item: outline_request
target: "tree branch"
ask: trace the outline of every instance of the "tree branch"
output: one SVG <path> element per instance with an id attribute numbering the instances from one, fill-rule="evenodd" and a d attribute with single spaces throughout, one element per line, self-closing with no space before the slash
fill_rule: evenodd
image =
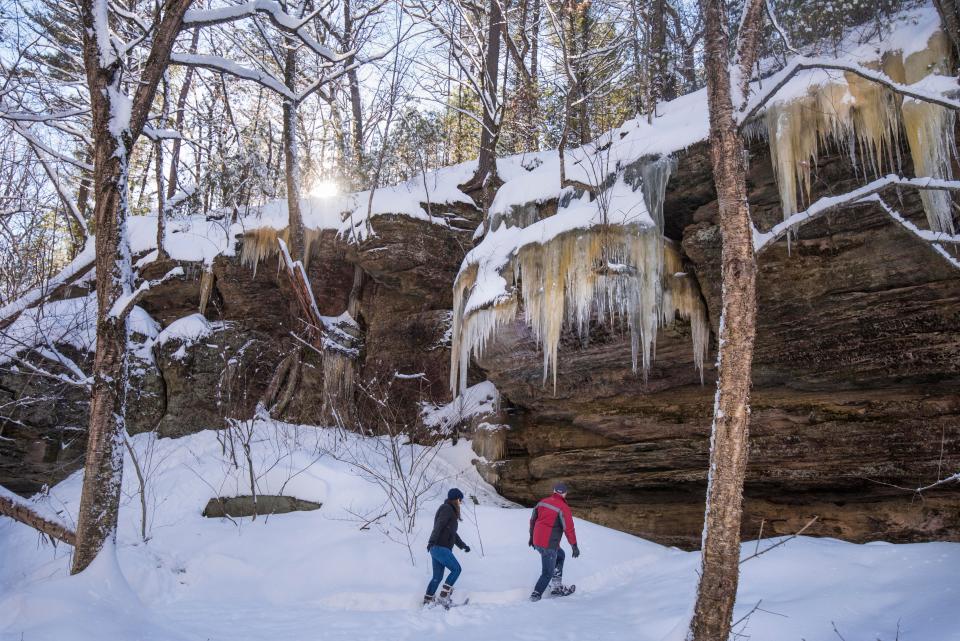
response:
<path id="1" fill-rule="evenodd" d="M 877 83 L 900 95 L 924 102 L 935 104 L 953 110 L 960 111 L 960 101 L 915 88 L 915 85 L 906 85 L 895 82 L 883 73 L 869 69 L 856 63 L 841 63 L 834 59 L 799 57 L 791 60 L 787 66 L 772 77 L 772 84 L 766 91 L 751 98 L 740 112 L 738 119 L 741 127 L 764 108 L 777 93 L 781 89 L 799 72 L 805 70 L 832 70 L 848 72 Z M 952 80 L 956 84 L 956 79 L 941 78 Z"/>
<path id="2" fill-rule="evenodd" d="M 6 516 L 35 529 L 50 537 L 72 546 L 77 542 L 75 533 L 63 525 L 46 518 L 37 513 L 24 501 L 14 499 L 15 495 L 0 488 L 1 492 L 0 497 L 0 515 Z"/>
<path id="3" fill-rule="evenodd" d="M 838 208 L 857 203 L 891 186 L 906 186 L 921 189 L 935 189 L 953 191 L 960 191 L 960 182 L 926 177 L 922 178 L 904 178 L 893 173 L 841 195 L 820 198 L 804 211 L 792 215 L 766 232 L 761 233 L 754 229 L 753 236 L 755 253 L 759 254 L 796 227 L 816 219 Z M 924 240 L 940 242 L 954 242 L 953 237 L 945 234 L 935 236 L 933 232 L 925 232 L 932 235 Z"/>

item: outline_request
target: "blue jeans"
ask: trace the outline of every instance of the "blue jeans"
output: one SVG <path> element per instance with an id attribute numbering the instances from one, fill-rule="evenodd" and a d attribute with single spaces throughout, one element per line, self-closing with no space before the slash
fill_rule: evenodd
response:
<path id="1" fill-rule="evenodd" d="M 426 594 L 431 596 L 434 595 L 443 578 L 444 570 L 448 568 L 449 572 L 445 584 L 453 586 L 461 572 L 461 567 L 450 548 L 434 545 L 430 550 L 430 554 L 432 558 L 433 576 L 426 589 Z"/>
<path id="2" fill-rule="evenodd" d="M 535 546 L 535 549 L 540 553 L 542 561 L 542 573 L 536 584 L 534 591 L 539 594 L 542 594 L 552 579 L 556 579 L 558 583 L 562 582 L 562 574 L 565 554 L 562 548 L 558 548 L 554 549 Z"/>

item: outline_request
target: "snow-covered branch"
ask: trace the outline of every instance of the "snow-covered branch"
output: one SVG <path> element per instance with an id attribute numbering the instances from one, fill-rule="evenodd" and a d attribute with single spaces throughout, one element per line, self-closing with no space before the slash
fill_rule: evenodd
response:
<path id="1" fill-rule="evenodd" d="M 43 143 L 38 139 L 25 127 L 18 121 L 13 120 L 11 123 L 12 128 L 28 143 L 33 150 L 37 152 L 41 151 L 55 159 L 74 166 L 84 171 L 93 172 L 93 166 L 87 163 L 82 162 L 70 156 L 58 152 Z"/>
<path id="2" fill-rule="evenodd" d="M 182 267 L 178 266 L 170 270 L 162 277 L 158 279 L 143 282 L 132 292 L 118 298 L 114 303 L 110 310 L 108 315 L 113 318 L 125 318 L 133 308 L 139 301 L 150 289 L 159 285 L 173 278 L 184 276 L 184 271 Z"/>
<path id="3" fill-rule="evenodd" d="M 872 195 L 892 186 L 902 186 L 920 189 L 935 189 L 953 191 L 960 191 L 960 181 L 955 181 L 930 178 L 906 178 L 892 173 L 844 194 L 820 198 L 805 210 L 792 215 L 766 232 L 760 232 L 754 229 L 754 252 L 759 254 L 796 227 L 816 219 L 838 208 L 863 201 Z M 955 242 L 950 235 L 931 232 L 923 232 L 931 237 L 920 236 L 926 240 L 933 242 Z"/>
<path id="4" fill-rule="evenodd" d="M 950 476 L 939 480 L 935 482 L 918 488 L 914 491 L 919 494 L 925 491 L 937 488 L 944 485 L 956 482 L 960 482 L 960 471 Z"/>
<path id="5" fill-rule="evenodd" d="M 42 148 L 38 146 L 37 141 L 17 122 L 13 122 L 11 127 L 25 139 L 44 170 L 62 203 L 79 227 L 82 238 L 86 240 L 89 236 L 88 227 L 73 198 L 63 188 L 57 175 L 42 152 Z"/>
<path id="6" fill-rule="evenodd" d="M 905 97 L 942 106 L 949 109 L 960 111 L 960 101 L 943 96 L 944 91 L 960 91 L 956 78 L 932 75 L 913 85 L 907 85 L 895 82 L 890 77 L 883 73 L 853 62 L 843 62 L 833 58 L 809 57 L 795 57 L 780 71 L 768 79 L 769 86 L 751 96 L 737 119 L 743 124 L 759 113 L 796 74 L 804 70 L 832 70 L 851 73 L 879 84 Z M 939 90 L 931 92 L 931 88 Z"/>
<path id="7" fill-rule="evenodd" d="M 53 538 L 72 546 L 76 544 L 76 534 L 62 523 L 53 520 L 38 513 L 32 504 L 0 486 L 0 515 L 6 516 L 31 527 Z"/>
<path id="8" fill-rule="evenodd" d="M 280 80 L 267 72 L 246 67 L 219 56 L 204 54 L 172 54 L 170 63 L 183 66 L 203 68 L 224 73 L 241 79 L 250 80 L 292 101 L 297 101 L 297 95 Z"/>
<path id="9" fill-rule="evenodd" d="M 939 232 L 931 232 L 920 229 L 887 204 L 878 194 L 874 194 L 860 201 L 865 203 L 870 202 L 877 202 L 887 215 L 913 235 L 931 244 L 935 251 L 954 267 L 960 270 L 960 261 L 945 250 L 939 242 L 947 242 L 960 244 L 960 237 Z"/>
<path id="10" fill-rule="evenodd" d="M 7 304 L 0 308 L 0 324 L 35 304 L 48 294 L 80 273 L 91 267 L 94 259 L 94 253 L 92 243 L 88 242 L 74 260 L 58 274 L 42 285 L 29 291 L 19 298 Z"/>
<path id="11" fill-rule="evenodd" d="M 260 14 L 266 15 L 275 26 L 283 31 L 292 33 L 313 52 L 330 63 L 341 63 L 357 55 L 357 51 L 336 52 L 319 42 L 304 29 L 322 8 L 302 18 L 296 18 L 285 11 L 280 3 L 273 0 L 250 0 L 239 4 L 214 9 L 194 10 L 188 11 L 184 18 L 184 26 L 209 26 L 233 22 Z"/>

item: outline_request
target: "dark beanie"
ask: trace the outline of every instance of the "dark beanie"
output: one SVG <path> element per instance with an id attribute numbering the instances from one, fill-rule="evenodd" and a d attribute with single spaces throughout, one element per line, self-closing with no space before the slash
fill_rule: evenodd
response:
<path id="1" fill-rule="evenodd" d="M 568 490 L 567 485 L 563 482 L 557 482 L 554 486 L 554 492 L 557 493 L 566 494 Z"/>
<path id="2" fill-rule="evenodd" d="M 464 500 L 464 494 L 460 489 L 456 488 L 451 488 L 448 492 L 447 496 L 448 500 L 453 500 L 455 499 L 460 500 Z"/>

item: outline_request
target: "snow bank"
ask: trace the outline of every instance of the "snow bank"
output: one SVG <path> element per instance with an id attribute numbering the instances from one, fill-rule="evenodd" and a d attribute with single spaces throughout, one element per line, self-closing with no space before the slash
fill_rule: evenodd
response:
<path id="1" fill-rule="evenodd" d="M 578 586 L 575 596 L 532 604 L 526 600 L 540 569 L 539 557 L 526 546 L 529 512 L 499 498 L 473 471 L 470 444 L 445 445 L 424 471 L 436 484 L 424 494 L 412 536 L 413 565 L 380 487 L 356 463 L 384 473 L 389 467 L 378 441 L 332 430 L 270 422 L 247 423 L 259 492 L 286 494 L 323 503 L 321 510 L 233 520 L 203 518 L 200 511 L 210 497 L 249 494 L 249 477 L 243 461 L 237 468 L 223 448 L 224 431 L 211 431 L 173 440 L 142 434 L 132 438 L 133 447 L 148 471 L 148 543 L 139 538 L 140 507 L 132 465 L 127 458 L 115 565 L 107 554 L 83 574 L 69 578 L 69 548 L 38 546 L 35 531 L 0 516 L 0 639 L 14 641 L 106 641 L 204 639 L 299 641 L 320 636 L 329 641 L 556 639 L 558 631 L 572 639 L 659 641 L 688 616 L 700 554 L 680 552 L 578 519 L 577 530 L 582 557 L 566 561 L 565 580 Z M 832 621 L 846 639 L 894 639 L 899 623 L 901 640 L 954 641 L 960 638 L 960 620 L 955 615 L 960 543 L 860 545 L 802 537 L 744 564 L 735 620 L 762 601 L 762 608 L 736 629 L 756 639 L 828 639 L 834 637 Z M 459 486 L 467 496 L 459 533 L 473 550 L 456 553 L 464 569 L 456 594 L 471 597 L 471 605 L 449 611 L 418 608 L 431 569 L 425 546 L 435 510 L 450 486 Z M 53 488 L 50 497 L 74 516 L 79 505 L 80 472 Z M 419 446 L 404 447 L 407 465 L 424 451 Z"/>
<path id="2" fill-rule="evenodd" d="M 212 322 L 208 320 L 200 313 L 195 313 L 176 320 L 158 334 L 155 340 L 156 344 L 164 345 L 169 341 L 174 340 L 188 344 L 194 343 L 225 327 L 225 323 L 217 321 Z"/>
<path id="3" fill-rule="evenodd" d="M 473 418 L 492 414 L 497 411 L 499 400 L 499 394 L 493 383 L 488 380 L 466 388 L 449 403 L 442 405 L 436 405 L 424 402 L 421 407 L 424 424 L 428 427 L 436 429 L 445 434 L 452 428 L 469 421 Z"/>

